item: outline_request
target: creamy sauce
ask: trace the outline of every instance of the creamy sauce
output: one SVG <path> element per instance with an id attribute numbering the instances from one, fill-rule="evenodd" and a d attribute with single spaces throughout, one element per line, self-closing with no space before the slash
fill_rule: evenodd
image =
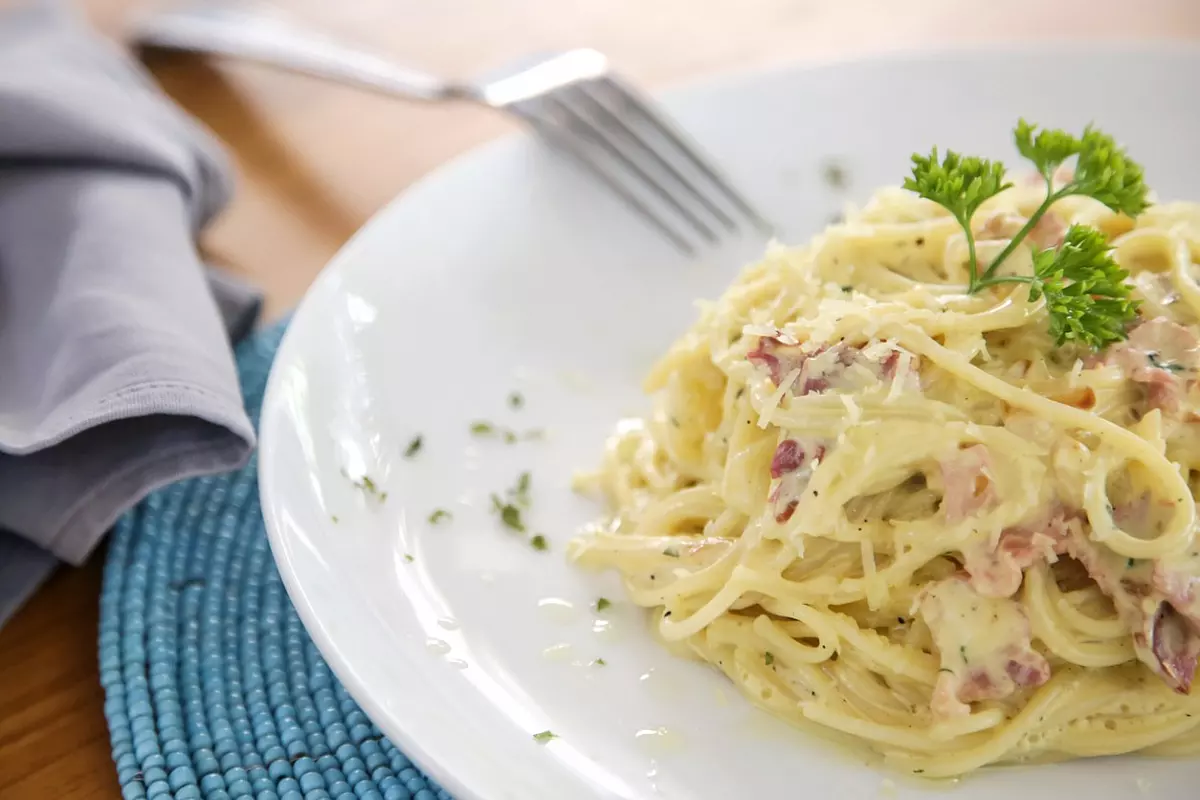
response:
<path id="1" fill-rule="evenodd" d="M 970 710 L 966 703 L 988 699 L 1000 699 L 1009 695 L 1019 686 L 1039 685 L 1049 678 L 1049 664 L 1032 648 L 1029 622 L 1018 603 L 1008 598 L 985 597 L 976 592 L 965 578 L 953 577 L 931 585 L 918 600 L 920 613 L 931 631 L 941 665 L 931 707 L 936 716 L 948 717 L 966 714 Z"/>

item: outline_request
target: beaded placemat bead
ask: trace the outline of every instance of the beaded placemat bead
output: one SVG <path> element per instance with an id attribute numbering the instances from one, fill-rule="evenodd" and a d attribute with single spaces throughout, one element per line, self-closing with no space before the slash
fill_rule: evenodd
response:
<path id="1" fill-rule="evenodd" d="M 112 537 L 104 575 L 99 636 L 99 662 L 114 761 L 125 800 L 448 800 L 450 796 L 420 771 L 375 727 L 333 675 L 305 631 L 286 594 L 269 549 L 259 503 L 256 460 L 228 475 L 183 481 L 152 494 L 118 523 Z M 237 348 L 237 362 L 248 412 L 257 426 L 267 374 L 283 331 L 280 326 L 256 334 Z"/>

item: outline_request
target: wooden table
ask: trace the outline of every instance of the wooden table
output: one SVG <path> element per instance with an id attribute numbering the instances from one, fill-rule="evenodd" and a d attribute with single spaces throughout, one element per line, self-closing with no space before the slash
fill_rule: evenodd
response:
<path id="1" fill-rule="evenodd" d="M 411 64 L 449 75 L 467 76 L 533 50 L 589 45 L 607 52 L 622 71 L 650 87 L 727 69 L 757 68 L 798 60 L 825 60 L 892 49 L 1022 39 L 1049 48 L 1069 36 L 1093 38 L 1200 38 L 1200 5 L 1193 0 L 764 0 L 504 0 L 295 0 L 271 4 L 337 33 L 364 41 Z M 239 194 L 225 214 L 204 236 L 205 250 L 265 289 L 272 318 L 293 305 L 325 262 L 364 221 L 389 198 L 445 160 L 509 129 L 497 116 L 476 109 L 405 104 L 248 65 L 210 62 L 179 55 L 151 54 L 146 63 L 168 93 L 228 142 L 240 174 Z M 120 794 L 110 756 L 96 664 L 97 609 L 103 553 L 97 553 L 84 568 L 62 570 L 0 634 L 0 797 L 4 800 L 117 800 Z M 81 4 L 103 30 L 120 39 L 131 13 L 149 7 L 140 0 L 86 0 Z"/>

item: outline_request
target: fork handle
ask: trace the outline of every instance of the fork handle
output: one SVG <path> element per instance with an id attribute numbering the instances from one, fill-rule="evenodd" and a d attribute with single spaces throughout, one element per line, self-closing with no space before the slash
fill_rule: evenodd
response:
<path id="1" fill-rule="evenodd" d="M 190 8 L 156 14 L 142 21 L 135 31 L 135 39 L 144 46 L 240 58 L 283 69 L 415 100 L 430 101 L 456 98 L 467 99 L 470 95 L 466 87 L 396 64 L 385 58 L 340 43 L 286 22 L 255 14 L 196 5 Z"/>

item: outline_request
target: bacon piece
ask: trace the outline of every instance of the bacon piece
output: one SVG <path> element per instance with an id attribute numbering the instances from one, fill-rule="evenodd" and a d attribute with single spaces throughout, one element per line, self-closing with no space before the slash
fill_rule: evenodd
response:
<path id="1" fill-rule="evenodd" d="M 989 241 L 1011 239 L 1021 228 L 1026 223 L 1026 218 L 1014 213 L 1006 211 L 997 211 L 984 218 L 976 234 L 977 241 Z"/>
<path id="2" fill-rule="evenodd" d="M 1127 342 L 1109 348 L 1105 356 L 1106 363 L 1116 364 L 1133 381 L 1145 389 L 1147 406 L 1172 414 L 1178 411 L 1189 380 L 1195 379 L 1200 371 L 1200 341 L 1189 329 L 1167 319 L 1159 317 L 1140 324 L 1131 331 Z"/>
<path id="3" fill-rule="evenodd" d="M 1175 377 L 1165 370 L 1152 368 L 1145 371 L 1141 379 L 1135 377 L 1135 381 L 1141 383 L 1145 388 L 1147 406 L 1152 409 L 1159 409 L 1168 413 L 1175 413 L 1179 410 L 1184 391 L 1180 383 Z"/>
<path id="4" fill-rule="evenodd" d="M 1151 498 L 1148 490 L 1136 499 L 1113 505 L 1112 512 L 1112 517 L 1117 526 L 1128 532 L 1136 533 L 1144 530 L 1149 519 Z"/>
<path id="5" fill-rule="evenodd" d="M 1152 634 L 1150 649 L 1157 662 L 1161 676 L 1180 693 L 1189 694 L 1200 654 L 1200 638 L 1190 622 L 1169 603 L 1159 604 L 1151 622 Z"/>
<path id="6" fill-rule="evenodd" d="M 1061 246 L 1065 238 L 1068 228 L 1062 218 L 1052 212 L 1048 212 L 1040 218 L 1031 231 L 1029 237 L 1040 249 L 1056 249 Z"/>
<path id="7" fill-rule="evenodd" d="M 1151 571 L 1150 583 L 1155 592 L 1167 601 L 1160 604 L 1154 620 L 1152 650 L 1168 683 L 1173 683 L 1183 692 L 1189 692 L 1200 657 L 1200 551 L 1176 559 L 1155 561 Z"/>
<path id="8" fill-rule="evenodd" d="M 828 352 L 834 352 L 833 360 L 818 374 L 808 375 L 802 384 L 793 384 L 792 393 L 798 396 L 826 391 L 830 385 L 830 380 L 840 375 L 855 360 L 858 350 L 839 343 L 829 346 L 821 346 L 807 353 L 802 344 L 787 344 L 775 337 L 760 337 L 756 348 L 748 352 L 747 357 L 752 363 L 766 367 L 772 382 L 777 386 L 794 370 L 803 370 L 805 364 Z"/>
<path id="9" fill-rule="evenodd" d="M 890 379 L 894 377 L 899 362 L 900 352 L 896 350 L 891 350 L 884 358 L 881 362 L 881 366 L 883 371 L 884 376 Z M 917 357 L 913 356 L 914 362 Z"/>
<path id="10" fill-rule="evenodd" d="M 1171 605 L 1200 628 L 1200 566 L 1197 562 L 1197 557 L 1193 554 L 1190 558 L 1182 559 L 1175 563 L 1155 561 L 1151 575 L 1151 584 L 1155 590 L 1161 593 Z"/>
<path id="11" fill-rule="evenodd" d="M 791 518 L 810 480 L 815 463 L 819 463 L 825 454 L 825 445 L 818 443 L 809 443 L 807 448 L 797 440 L 788 438 L 780 442 L 773 456 L 770 469 L 772 478 L 776 481 L 770 492 L 768 499 L 775 510 L 776 522 L 783 523 Z"/>
<path id="12" fill-rule="evenodd" d="M 966 518 L 995 501 L 996 497 L 992 481 L 988 475 L 991 461 L 988 449 L 983 445 L 975 444 L 940 460 L 944 490 L 942 505 L 947 522 L 952 524 Z"/>
<path id="13" fill-rule="evenodd" d="M 1189 693 L 1200 654 L 1200 609 L 1196 602 L 1197 577 L 1195 559 L 1173 563 L 1127 559 L 1092 541 L 1080 530 L 1072 532 L 1066 543 L 1066 551 L 1082 564 L 1101 591 L 1111 598 L 1119 616 L 1131 628 L 1134 648 L 1139 659 L 1176 691 L 1183 694 Z"/>
<path id="14" fill-rule="evenodd" d="M 1128 346 L 1144 355 L 1155 355 L 1164 363 L 1178 364 L 1183 370 L 1194 371 L 1200 368 L 1200 341 L 1188 328 L 1162 317 L 1143 322 L 1129 333 Z"/>
<path id="15" fill-rule="evenodd" d="M 773 492 L 770 498 L 776 505 L 777 509 L 775 516 L 776 522 L 781 524 L 790 520 L 799 504 L 799 500 L 794 498 L 786 501 L 781 509 L 778 509 L 778 504 L 780 493 L 777 486 L 777 490 Z"/>
<path id="16" fill-rule="evenodd" d="M 889 382 L 895 379 L 900 360 L 901 350 L 890 350 L 880 363 L 883 378 Z M 910 364 L 904 385 L 908 390 L 920 390 L 920 373 L 921 361 L 919 356 L 915 354 L 910 354 Z"/>
<path id="17" fill-rule="evenodd" d="M 778 337 L 761 336 L 754 348 L 747 353 L 747 358 L 751 363 L 766 369 L 771 381 L 777 386 L 794 371 L 799 371 L 800 377 L 791 386 L 791 393 L 796 396 L 821 393 L 832 389 L 852 389 L 861 387 L 864 375 L 861 370 L 848 374 L 848 368 L 856 364 L 866 368 L 866 381 L 894 378 L 900 354 L 893 349 L 879 361 L 864 355 L 862 348 L 851 346 L 841 342 L 817 347 L 808 352 L 802 344 L 786 342 Z M 911 374 L 916 375 L 916 357 L 912 355 L 914 368 Z"/>
<path id="18" fill-rule="evenodd" d="M 965 576 L 956 575 L 925 587 L 917 597 L 918 610 L 931 632 L 941 665 L 931 701 L 931 709 L 936 717 L 954 717 L 969 714 L 969 703 L 984 700 L 1005 698 L 1021 688 L 1039 686 L 1050 678 L 1050 664 L 1032 646 L 1030 624 L 1020 605 L 1011 599 L 984 597 L 974 590 Z"/>
<path id="19" fill-rule="evenodd" d="M 770 469 L 772 478 L 777 479 L 787 473 L 794 471 L 802 466 L 804 462 L 804 452 L 797 441 L 793 439 L 787 439 L 779 443 L 773 456 Z"/>
<path id="20" fill-rule="evenodd" d="M 1060 247 L 1065 237 L 1067 226 L 1061 217 L 1051 211 L 1042 216 L 1030 231 L 1026 240 L 1030 242 L 1039 250 Z M 1009 212 L 996 212 L 986 218 L 977 235 L 980 241 L 1011 239 L 1021 230 L 1028 220 L 1021 215 Z"/>
<path id="21" fill-rule="evenodd" d="M 756 347 L 747 353 L 747 359 L 752 363 L 766 368 L 772 382 L 778 386 L 785 376 L 795 369 L 800 369 L 807 357 L 799 344 L 785 344 L 779 338 L 764 336 L 759 338 Z"/>
<path id="22" fill-rule="evenodd" d="M 1034 524 L 1009 528 L 1003 530 L 995 547 L 986 544 L 962 549 L 964 568 L 970 576 L 972 587 L 984 597 L 1009 597 L 1015 594 L 1022 583 L 1024 570 L 1041 560 L 1053 563 L 1063 551 L 1071 529 L 1081 524 L 1077 515 L 1068 515 L 1059 508 L 1045 521 Z"/>
<path id="23" fill-rule="evenodd" d="M 1023 571 L 1038 560 L 1053 555 L 1053 548 L 1048 538 L 1017 529 L 1003 531 L 996 549 L 968 548 L 963 549 L 964 567 L 971 578 L 972 584 L 980 594 L 990 597 L 1009 597 L 1016 593 L 1023 579 Z"/>

